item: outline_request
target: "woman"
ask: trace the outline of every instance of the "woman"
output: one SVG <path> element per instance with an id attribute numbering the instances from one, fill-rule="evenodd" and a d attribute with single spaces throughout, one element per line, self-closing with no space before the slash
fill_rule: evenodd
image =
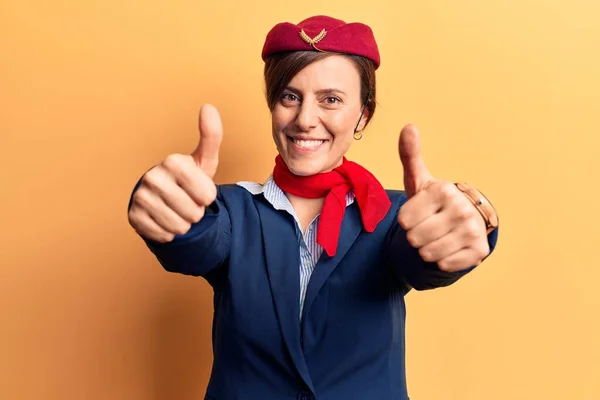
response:
<path id="1" fill-rule="evenodd" d="M 272 134 L 279 153 L 272 176 L 263 184 L 249 182 L 216 186 L 212 180 L 217 168 L 222 129 L 216 108 L 204 105 L 200 114 L 200 143 L 193 155 L 171 155 L 144 175 L 134 190 L 129 211 L 129 220 L 167 271 L 205 277 L 214 289 L 213 347 L 214 362 L 206 399 L 226 400 L 249 399 L 408 399 L 405 378 L 405 312 L 404 295 L 412 288 L 420 290 L 450 285 L 486 258 L 497 241 L 497 219 L 492 208 L 475 189 L 435 180 L 428 172 L 419 152 L 418 134 L 413 126 L 404 127 L 399 143 L 406 191 L 386 191 L 366 169 L 343 158 L 354 139 L 359 139 L 374 113 L 376 102 L 375 72 L 381 59 L 370 27 L 317 15 L 298 24 L 281 23 L 271 29 L 264 44 L 266 95 L 272 118 Z"/>

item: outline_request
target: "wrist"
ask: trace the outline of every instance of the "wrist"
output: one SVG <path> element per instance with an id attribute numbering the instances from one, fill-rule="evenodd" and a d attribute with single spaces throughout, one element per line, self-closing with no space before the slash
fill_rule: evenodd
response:
<path id="1" fill-rule="evenodd" d="M 488 234 L 497 228 L 499 223 L 499 219 L 496 210 L 485 196 L 475 188 L 465 183 L 455 183 L 456 187 L 462 192 L 478 211 L 484 220 L 486 227 L 486 231 Z"/>

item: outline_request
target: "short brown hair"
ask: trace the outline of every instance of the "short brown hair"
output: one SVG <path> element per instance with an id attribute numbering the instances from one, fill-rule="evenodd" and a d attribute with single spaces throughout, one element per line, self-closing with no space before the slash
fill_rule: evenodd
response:
<path id="1" fill-rule="evenodd" d="M 265 60 L 264 75 L 266 90 L 266 98 L 269 109 L 273 110 L 282 93 L 289 83 L 297 73 L 310 64 L 330 56 L 338 53 L 319 52 L 309 51 L 296 51 L 272 55 Z M 369 59 L 361 56 L 344 54 L 344 56 L 351 60 L 358 70 L 361 82 L 361 101 L 364 106 L 366 104 L 368 115 L 365 127 L 369 122 L 374 114 L 376 106 L 376 79 L 375 75 L 376 65 Z"/>

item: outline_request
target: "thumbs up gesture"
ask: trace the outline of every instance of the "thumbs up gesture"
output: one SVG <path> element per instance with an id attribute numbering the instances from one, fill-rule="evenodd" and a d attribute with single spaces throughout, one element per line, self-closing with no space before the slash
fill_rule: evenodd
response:
<path id="1" fill-rule="evenodd" d="M 172 241 L 176 234 L 185 234 L 193 223 L 199 222 L 205 214 L 205 207 L 214 202 L 217 192 L 213 179 L 218 167 L 219 151 L 223 135 L 222 123 L 216 107 L 205 105 L 200 109 L 199 122 L 199 143 L 192 155 L 180 154 L 173 154 L 166 157 L 164 161 L 147 172 L 142 179 L 141 184 L 132 199 L 132 205 L 129 211 L 129 222 L 142 237 L 164 243 Z"/>
<path id="2" fill-rule="evenodd" d="M 449 272 L 460 271 L 479 264 L 490 252 L 484 220 L 475 207 L 453 183 L 435 179 L 428 170 L 422 157 L 419 134 L 415 126 L 407 125 L 402 130 L 399 141 L 399 152 L 404 171 L 404 183 L 408 201 L 401 207 L 398 217 L 399 224 L 407 233 L 407 239 L 412 246 L 417 248 L 422 259 L 427 262 L 435 262 L 441 270 Z"/>

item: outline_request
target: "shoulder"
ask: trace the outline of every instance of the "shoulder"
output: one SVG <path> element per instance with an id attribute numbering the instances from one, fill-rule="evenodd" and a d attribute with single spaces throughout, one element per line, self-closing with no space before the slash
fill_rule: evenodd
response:
<path id="1" fill-rule="evenodd" d="M 254 203 L 257 201 L 263 201 L 266 193 L 263 189 L 263 185 L 261 184 L 250 182 L 236 182 L 238 183 L 217 184 L 217 198 L 223 202 L 232 206 L 239 205 L 243 203 Z"/>
<path id="2" fill-rule="evenodd" d="M 226 199 L 245 198 L 252 199 L 252 194 L 247 189 L 235 183 L 230 183 L 226 184 L 221 184 L 217 185 L 217 193 L 219 198 L 226 200 Z"/>

